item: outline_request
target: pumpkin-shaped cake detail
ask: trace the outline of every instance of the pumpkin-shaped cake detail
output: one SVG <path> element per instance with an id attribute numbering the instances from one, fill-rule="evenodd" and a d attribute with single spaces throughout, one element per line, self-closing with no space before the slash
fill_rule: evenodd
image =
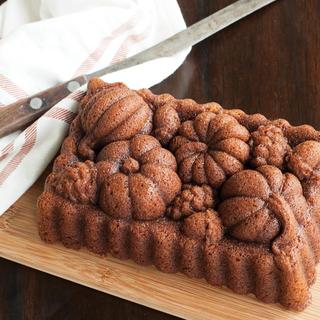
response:
<path id="1" fill-rule="evenodd" d="M 176 137 L 172 139 L 170 146 L 176 157 L 179 167 L 179 175 L 184 183 L 208 184 L 214 188 L 218 188 L 228 177 L 243 169 L 243 164 L 249 159 L 250 149 L 248 143 L 249 137 L 249 133 L 247 129 L 238 123 L 236 119 L 229 115 L 225 114 L 217 114 L 210 112 L 203 112 L 192 121 L 185 121 L 181 126 Z"/>
<path id="2" fill-rule="evenodd" d="M 149 220 L 161 217 L 165 214 L 166 208 L 174 198 L 180 191 L 181 187 L 181 182 L 176 172 L 176 160 L 170 151 L 162 148 L 158 140 L 151 136 L 145 135 L 139 135 L 130 140 L 120 141 L 114 142 L 109 144 L 101 150 L 97 158 L 97 164 L 99 179 L 101 186 L 99 205 L 105 212 L 114 217 L 123 218 L 132 217 L 139 220 Z"/>
<path id="3" fill-rule="evenodd" d="M 286 241 L 290 241 L 296 235 L 297 231 L 296 227 L 297 223 L 303 223 L 303 217 L 308 208 L 307 203 L 303 195 L 301 184 L 295 176 L 289 173 L 283 174 L 277 167 L 266 165 L 260 167 L 256 170 L 244 170 L 234 175 L 227 180 L 223 186 L 220 194 L 222 201 L 218 208 L 219 213 L 223 223 L 231 236 L 239 240 L 268 244 L 282 234 Z"/>
<path id="4" fill-rule="evenodd" d="M 96 79 L 90 81 L 87 95 L 84 99 L 85 103 L 82 103 L 82 107 L 80 110 L 80 117 L 83 130 L 85 134 L 84 138 L 80 141 L 79 148 L 79 154 L 86 159 L 94 160 L 95 156 L 94 148 L 101 145 L 114 141 L 120 140 L 129 139 L 140 133 L 150 133 L 152 129 L 152 111 L 147 103 L 135 91 L 128 88 L 122 83 L 107 84 L 100 80 Z M 92 86 L 96 90 L 91 90 Z"/>
<path id="5" fill-rule="evenodd" d="M 251 133 L 250 146 L 251 144 L 251 157 L 252 155 L 251 163 L 256 167 L 268 164 L 273 165 L 281 169 L 283 166 L 287 156 L 290 154 L 291 149 L 288 143 L 287 139 L 280 128 L 273 125 L 264 125 L 266 126 L 261 126 L 255 131 Z"/>

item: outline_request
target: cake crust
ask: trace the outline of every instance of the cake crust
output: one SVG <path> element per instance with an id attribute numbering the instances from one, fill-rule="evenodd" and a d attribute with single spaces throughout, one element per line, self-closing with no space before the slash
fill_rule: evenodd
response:
<path id="1" fill-rule="evenodd" d="M 216 103 L 199 104 L 189 99 L 178 100 L 168 94 L 154 95 L 149 89 L 131 90 L 121 83 L 108 84 L 99 79 L 89 81 L 87 93 L 80 104 L 79 113 L 71 124 L 68 137 L 64 140 L 60 154 L 55 160 L 52 173 L 47 177 L 44 191 L 38 199 L 39 232 L 41 239 L 49 243 L 62 242 L 66 247 L 78 249 L 85 245 L 92 252 L 102 255 L 110 254 L 120 259 L 131 259 L 142 265 L 154 264 L 162 272 L 181 272 L 190 277 L 204 278 L 213 286 L 226 286 L 240 294 L 252 293 L 260 300 L 267 303 L 279 303 L 288 309 L 303 310 L 310 302 L 310 286 L 315 282 L 315 268 L 320 258 L 320 133 L 309 125 L 293 127 L 284 119 L 270 120 L 259 114 L 249 115 L 240 110 L 226 110 Z"/>

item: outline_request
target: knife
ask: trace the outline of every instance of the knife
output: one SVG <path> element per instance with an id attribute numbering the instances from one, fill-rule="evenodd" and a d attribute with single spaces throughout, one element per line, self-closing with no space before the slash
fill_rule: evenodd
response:
<path id="1" fill-rule="evenodd" d="M 218 11 L 170 37 L 163 41 L 145 50 L 119 62 L 89 74 L 82 75 L 63 83 L 11 104 L 4 107 L 0 108 L 0 137 L 6 135 L 19 129 L 23 128 L 38 118 L 61 100 L 86 83 L 93 77 L 98 77 L 127 68 L 135 66 L 154 59 L 171 56 L 200 42 L 204 39 L 214 34 L 230 25 L 276 0 L 239 0 L 234 3 Z"/>

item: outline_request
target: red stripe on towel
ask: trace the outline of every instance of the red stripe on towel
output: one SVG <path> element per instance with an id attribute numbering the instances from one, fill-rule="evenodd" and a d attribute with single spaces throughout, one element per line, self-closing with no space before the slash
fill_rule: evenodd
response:
<path id="1" fill-rule="evenodd" d="M 0 75 L 0 88 L 1 88 L 6 92 L 13 97 L 18 100 L 24 98 L 25 98 L 28 96 L 26 92 L 21 88 L 10 80 L 10 79 L 5 76 L 1 74 Z"/>
<path id="2" fill-rule="evenodd" d="M 77 102 L 80 102 L 82 98 L 83 98 L 86 93 L 85 91 L 78 90 L 76 91 L 75 91 L 68 96 L 68 98 L 73 100 Z"/>
<path id="3" fill-rule="evenodd" d="M 37 134 L 37 123 L 33 123 L 32 125 L 27 128 L 24 132 L 25 136 L 25 141 L 20 150 L 9 162 L 0 172 L 0 186 L 2 185 L 21 163 L 25 157 L 31 150 L 34 146 L 36 142 Z"/>
<path id="4" fill-rule="evenodd" d="M 133 16 L 127 21 L 108 35 L 102 39 L 97 48 L 92 51 L 88 56 L 81 64 L 77 70 L 74 75 L 74 77 L 84 74 L 90 71 L 99 60 L 102 56 L 114 38 L 124 33 L 134 26 L 137 16 Z"/>
<path id="5" fill-rule="evenodd" d="M 134 44 L 144 40 L 147 36 L 149 32 L 149 30 L 146 30 L 140 34 L 133 34 L 128 36 L 123 42 L 116 53 L 112 59 L 110 64 L 113 64 L 118 62 L 124 59 L 128 56 L 128 51 L 129 53 L 130 46 L 134 45 Z"/>
<path id="6" fill-rule="evenodd" d="M 0 161 L 6 158 L 13 150 L 14 149 L 13 142 L 9 143 L 6 147 L 1 150 L 0 155 Z"/>
<path id="7" fill-rule="evenodd" d="M 45 117 L 51 118 L 57 120 L 63 121 L 67 123 L 67 124 L 71 124 L 76 115 L 74 112 L 64 109 L 56 107 L 56 108 L 53 109 L 49 111 L 45 114 Z"/>

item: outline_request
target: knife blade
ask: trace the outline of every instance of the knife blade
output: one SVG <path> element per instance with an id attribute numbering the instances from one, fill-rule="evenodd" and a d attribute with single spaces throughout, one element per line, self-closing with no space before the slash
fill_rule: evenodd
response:
<path id="1" fill-rule="evenodd" d="M 271 3 L 278 0 L 238 0 L 238 1 L 216 12 L 181 31 L 161 42 L 135 55 L 117 63 L 87 75 L 89 78 L 102 76 L 108 73 L 114 72 L 150 61 L 162 57 L 169 57 L 200 42 L 210 36 L 216 33 L 237 21 L 245 17 Z"/>
<path id="2" fill-rule="evenodd" d="M 73 79 L 68 81 L 6 106 L 0 109 L 0 137 L 8 134 L 24 127 L 34 121 L 56 104 L 64 98 L 94 77 L 98 77 L 127 68 L 128 68 L 162 57 L 169 57 L 200 42 L 206 38 L 214 34 L 241 19 L 277 0 L 239 0 L 234 3 L 218 11 L 183 30 L 159 43 L 149 48 L 126 59 L 89 74 L 79 76 Z"/>

